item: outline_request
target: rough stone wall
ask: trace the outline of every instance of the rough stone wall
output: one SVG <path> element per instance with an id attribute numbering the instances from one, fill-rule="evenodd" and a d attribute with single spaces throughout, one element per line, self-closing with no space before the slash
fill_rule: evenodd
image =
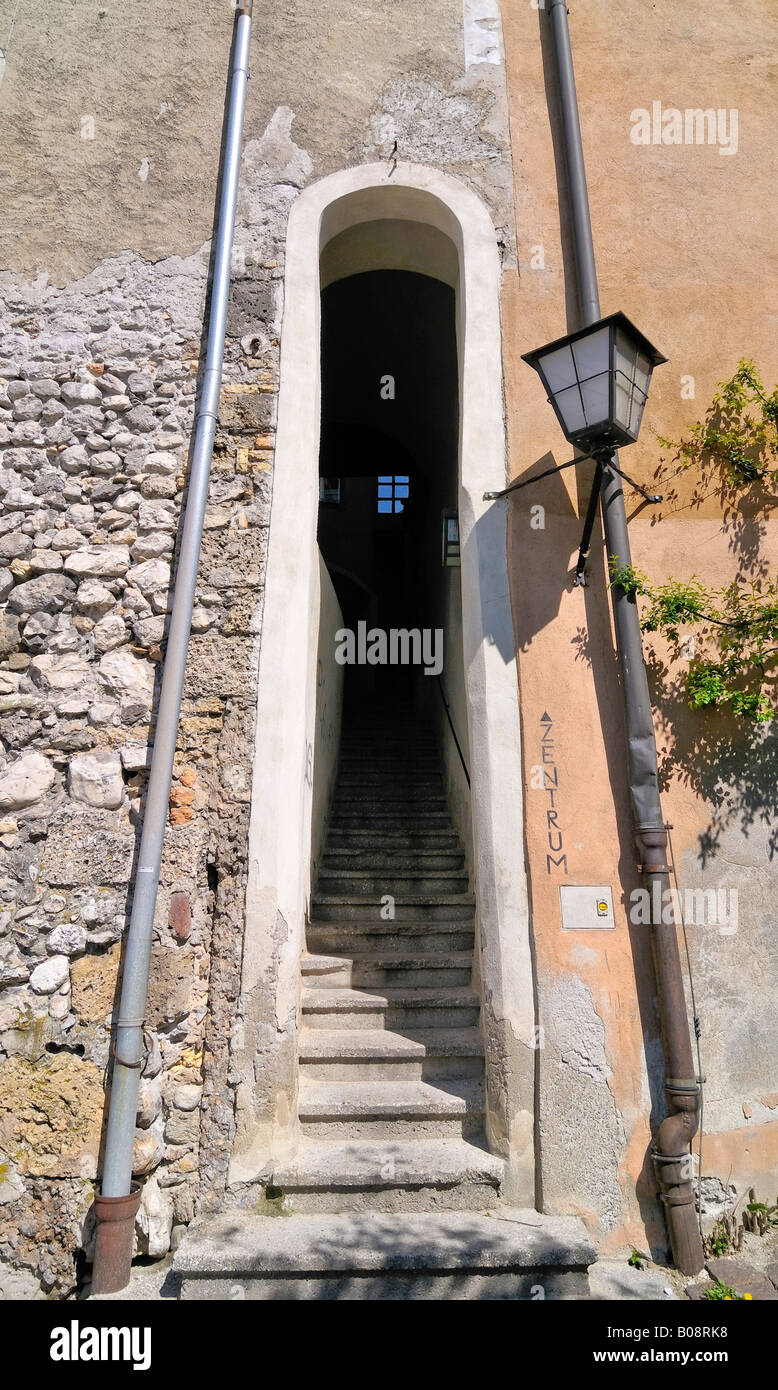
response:
<path id="1" fill-rule="evenodd" d="M 73 1285 L 73 1252 L 89 1239 L 85 1224 L 98 1166 L 112 1015 L 117 998 L 123 933 L 129 918 L 133 861 L 140 828 L 172 585 L 171 570 L 186 493 L 187 450 L 193 424 L 209 246 L 194 255 L 150 265 L 128 252 L 61 290 L 4 275 L 0 372 L 0 592 L 2 596 L 0 838 L 3 850 L 0 893 L 0 1259 L 36 1271 L 44 1288 L 62 1292 Z M 217 1192 L 231 1130 L 231 1105 L 225 1097 L 229 1006 L 237 992 L 262 582 L 268 527 L 278 335 L 278 225 L 253 238 L 244 217 L 237 235 L 234 300 L 156 919 L 147 1021 L 149 1054 L 141 1087 L 133 1171 L 145 1179 L 138 1248 L 164 1254 L 174 1229 L 192 1218 L 200 1183 Z M 202 1122 L 210 1161 L 197 1171 Z M 214 936 L 221 949 L 211 972 Z"/>

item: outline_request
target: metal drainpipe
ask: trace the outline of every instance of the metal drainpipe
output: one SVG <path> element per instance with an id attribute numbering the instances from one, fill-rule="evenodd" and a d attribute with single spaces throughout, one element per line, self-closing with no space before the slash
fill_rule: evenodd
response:
<path id="1" fill-rule="evenodd" d="M 651 897 L 652 939 L 664 1045 L 668 1114 L 654 1135 L 654 1161 L 664 1207 L 674 1262 L 684 1273 L 693 1274 L 702 1269 L 703 1255 L 696 1213 L 690 1145 L 699 1123 L 700 1085 L 694 1067 L 676 924 L 663 921 L 663 905 L 670 902 L 667 839 L 659 795 L 656 742 L 635 597 L 616 586 L 611 591 L 621 673 L 627 735 L 629 777 L 635 836 L 642 867 L 643 882 Z M 601 316 L 566 0 L 548 0 L 560 92 L 563 133 L 573 225 L 579 298 L 584 327 L 598 320 Z M 601 499 L 603 525 L 608 555 L 618 556 L 622 565 L 632 562 L 622 484 L 605 463 Z"/>
<path id="2" fill-rule="evenodd" d="M 237 0 L 219 215 L 213 251 L 213 269 L 205 369 L 196 423 L 186 509 L 180 549 L 135 884 L 133 905 L 124 962 L 123 982 L 113 1050 L 114 1061 L 101 1192 L 95 1203 L 97 1230 L 92 1286 L 96 1294 L 124 1289 L 130 1278 L 134 1220 L 141 1192 L 131 1184 L 138 1088 L 144 1055 L 143 1029 L 147 997 L 154 912 L 158 886 L 202 533 L 221 384 L 233 238 L 252 23 L 252 0 Z"/>

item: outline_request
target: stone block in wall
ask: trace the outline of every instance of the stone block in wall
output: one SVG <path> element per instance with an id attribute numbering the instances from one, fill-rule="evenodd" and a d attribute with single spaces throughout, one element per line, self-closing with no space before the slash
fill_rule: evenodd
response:
<path id="1" fill-rule="evenodd" d="M 91 885 L 96 886 L 126 885 L 130 881 L 136 833 L 127 821 L 118 825 L 115 813 L 100 811 L 80 811 L 71 805 L 58 813 L 51 823 L 43 855 L 39 878 L 42 883 L 59 887 Z"/>
<path id="2" fill-rule="evenodd" d="M 34 1062 L 46 1055 L 46 1045 L 58 1035 L 59 1025 L 49 1016 L 48 998 L 35 995 L 29 988 L 5 989 L 0 996 L 0 1050 L 9 1056 L 22 1056 Z"/>
<path id="3" fill-rule="evenodd" d="M 226 638 L 219 636 L 202 635 L 190 637 L 183 699 L 197 700 L 207 697 L 221 697 L 246 696 L 248 689 L 248 679 L 253 669 L 254 641 L 244 638 Z"/>
<path id="4" fill-rule="evenodd" d="M 173 1145 L 195 1145 L 198 1141 L 200 1126 L 200 1115 L 199 1110 L 185 1111 L 174 1110 L 169 1116 L 166 1123 L 164 1133 L 166 1141 Z"/>
<path id="5" fill-rule="evenodd" d="M 94 1177 L 96 1173 L 104 1104 L 103 1074 L 101 1068 L 71 1053 L 59 1053 L 33 1062 L 20 1057 L 11 1057 L 0 1063 L 0 1148 L 11 1154 L 20 1173 L 48 1177 Z"/>
<path id="6" fill-rule="evenodd" d="M 83 956 L 71 965 L 71 1006 L 73 1011 L 83 1023 L 103 1023 L 109 1019 L 118 1000 L 117 988 L 122 947 L 118 944 L 107 952 Z"/>
<path id="7" fill-rule="evenodd" d="M 58 613 L 67 603 L 71 605 L 76 593 L 76 585 L 62 574 L 45 574 L 15 586 L 8 599 L 8 606 L 11 612 L 26 615 L 37 612 Z"/>
<path id="8" fill-rule="evenodd" d="M 255 591 L 250 591 L 243 595 L 233 596 L 223 615 L 221 629 L 224 636 L 242 636 L 258 634 L 261 628 L 262 605 L 260 597 Z"/>
<path id="9" fill-rule="evenodd" d="M 101 658 L 98 668 L 100 678 L 109 694 L 120 701 L 122 717 L 124 721 L 132 723 L 149 717 L 155 680 L 155 669 L 152 664 L 135 656 L 124 647 L 109 652 Z"/>
<path id="10" fill-rule="evenodd" d="M 267 533 L 263 527 L 232 529 L 226 533 L 215 531 L 205 535 L 202 543 L 199 579 L 201 586 L 208 585 L 218 591 L 235 588 L 240 589 L 259 585 L 267 549 Z"/>
<path id="11" fill-rule="evenodd" d="M 192 927 L 190 897 L 186 891 L 174 891 L 171 895 L 168 914 L 168 923 L 179 942 L 186 942 L 191 934 Z"/>
<path id="12" fill-rule="evenodd" d="M 0 811 L 17 810 L 34 804 L 49 792 L 55 783 L 56 775 L 53 766 L 43 754 L 32 751 L 24 754 L 9 766 L 0 779 Z"/>
<path id="13" fill-rule="evenodd" d="M 227 385 L 222 388 L 219 405 L 219 421 L 221 428 L 229 431 L 264 432 L 274 424 L 275 416 L 275 395 L 262 391 L 259 384 L 238 383 Z"/>
<path id="14" fill-rule="evenodd" d="M 170 1239 L 173 1222 L 173 1206 L 169 1194 L 159 1187 L 156 1176 L 151 1176 L 144 1184 L 139 1212 L 136 1221 L 139 1250 L 153 1258 L 159 1258 L 165 1255 L 170 1247 Z"/>
<path id="15" fill-rule="evenodd" d="M 157 1120 L 149 1129 L 136 1132 L 133 1150 L 132 1171 L 134 1176 L 142 1176 L 151 1172 L 161 1161 L 164 1155 L 164 1143 L 161 1131 L 161 1120 Z"/>
<path id="16" fill-rule="evenodd" d="M 90 806 L 116 810 L 121 804 L 124 794 L 121 760 L 118 753 L 103 749 L 98 749 L 87 753 L 79 754 L 72 758 L 69 766 L 68 785 L 71 797 Z"/>
<path id="17" fill-rule="evenodd" d="M 146 1019 L 150 1027 L 169 1026 L 185 1018 L 194 1005 L 195 979 L 195 961 L 191 948 L 155 946 L 152 951 Z"/>
<path id="18" fill-rule="evenodd" d="M 16 651 L 20 644 L 20 623 L 19 618 L 4 611 L 0 616 L 0 657 L 5 657 Z"/>

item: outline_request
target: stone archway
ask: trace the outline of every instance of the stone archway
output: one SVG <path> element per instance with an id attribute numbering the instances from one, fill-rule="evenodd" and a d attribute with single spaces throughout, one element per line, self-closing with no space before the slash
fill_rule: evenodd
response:
<path id="1" fill-rule="evenodd" d="M 320 405 L 319 335 L 321 282 L 363 269 L 403 268 L 446 279 L 456 290 L 460 402 L 459 475 L 463 648 L 471 761 L 473 838 L 488 1095 L 487 1132 L 491 1148 L 507 1160 L 505 1195 L 514 1203 L 534 1203 L 534 1069 L 535 1013 L 525 866 L 518 692 L 507 572 L 505 510 L 483 503 L 483 491 L 503 487 L 506 473 L 499 304 L 500 270 L 495 231 L 483 202 L 463 184 L 426 167 L 400 163 L 391 171 L 383 164 L 363 166 L 327 177 L 303 192 L 292 209 L 288 229 L 274 482 L 261 652 L 249 850 L 249 876 L 241 993 L 233 1036 L 233 1072 L 237 1081 L 237 1131 L 230 1174 L 232 1185 L 256 1180 L 271 1156 L 290 1151 L 298 1140 L 296 1107 L 300 956 L 310 887 L 312 786 L 309 766 L 314 737 L 320 570 L 316 542 Z M 366 224 L 380 225 L 380 236 L 364 236 Z"/>

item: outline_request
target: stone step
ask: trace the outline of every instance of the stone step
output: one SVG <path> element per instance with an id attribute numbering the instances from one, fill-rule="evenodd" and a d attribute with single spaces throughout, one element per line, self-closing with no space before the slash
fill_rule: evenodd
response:
<path id="1" fill-rule="evenodd" d="M 327 872 L 338 870 L 354 871 L 366 869 L 374 873 L 384 869 L 400 872 L 413 871 L 462 871 L 464 864 L 464 853 L 460 850 L 443 850 L 432 848 L 419 848 L 409 847 L 398 849 L 367 844 L 361 847 L 327 848 L 323 856 L 323 863 Z"/>
<path id="2" fill-rule="evenodd" d="M 431 922 L 472 921 L 474 913 L 474 898 L 469 893 L 453 894 L 438 893 L 430 895 L 418 894 L 394 895 L 394 922 L 421 920 Z M 380 913 L 387 911 L 380 894 L 356 898 L 350 894 L 322 894 L 318 892 L 312 898 L 312 919 L 317 922 L 360 922 L 368 925 L 372 920 L 383 920 Z"/>
<path id="3" fill-rule="evenodd" d="M 441 764 L 439 755 L 436 749 L 385 748 L 381 750 L 341 750 L 338 766 L 338 775 L 368 774 L 379 777 L 396 774 L 408 775 L 416 773 L 437 778 L 441 775 Z"/>
<path id="4" fill-rule="evenodd" d="M 368 1140 L 332 1141 L 303 1140 L 295 1156 L 274 1166 L 270 1181 L 275 1192 L 283 1196 L 283 1211 L 401 1210 L 405 1212 L 438 1209 L 476 1210 L 495 1204 L 504 1168 L 503 1160 L 465 1139 L 449 1138 L 445 1140 L 382 1141 L 378 1143 Z"/>
<path id="5" fill-rule="evenodd" d="M 303 1079 L 300 1084 L 298 1112 L 303 1134 L 320 1139 L 339 1139 L 379 1138 L 392 1136 L 425 1137 L 465 1136 L 483 1130 L 484 1089 L 482 1079 L 450 1079 L 445 1089 L 419 1080 L 372 1084 L 357 1080 L 350 1083 L 325 1082 Z"/>
<path id="6" fill-rule="evenodd" d="M 380 952 L 408 951 L 425 954 L 457 953 L 472 950 L 474 942 L 474 928 L 472 922 L 450 921 L 439 922 L 417 921 L 394 921 L 372 920 L 360 923 L 335 921 L 329 922 L 315 921 L 308 924 L 305 935 L 310 953 L 342 953 L 346 955 Z"/>
<path id="7" fill-rule="evenodd" d="M 359 1212 L 322 1215 L 260 1216 L 233 1210 L 192 1222 L 174 1257 L 173 1272 L 181 1278 L 182 1300 L 222 1300 L 240 1297 L 253 1300 L 530 1300 L 542 1290 L 545 1299 L 572 1299 L 588 1297 L 587 1269 L 595 1258 L 595 1249 L 580 1219 L 499 1208 L 493 1214 L 468 1211 L 379 1213 Z"/>
<path id="8" fill-rule="evenodd" d="M 303 987 L 301 995 L 302 1016 L 306 1027 L 335 1029 L 388 1028 L 392 1029 L 471 1028 L 477 1024 L 480 1006 L 478 996 L 470 989 L 388 989 L 372 992 L 347 988 L 312 989 Z"/>
<path id="9" fill-rule="evenodd" d="M 411 764 L 414 760 L 423 759 L 431 763 L 440 761 L 440 753 L 438 744 L 434 739 L 424 738 L 405 738 L 387 735 L 375 737 L 347 738 L 341 741 L 339 755 L 342 760 L 368 762 L 383 765 L 391 760 L 403 764 Z"/>
<path id="10" fill-rule="evenodd" d="M 472 975 L 472 952 L 462 952 L 440 958 L 430 954 L 390 953 L 367 953 L 344 956 L 328 954 L 309 955 L 302 959 L 302 974 L 305 983 L 312 987 L 404 987 L 469 986 Z"/>
<path id="11" fill-rule="evenodd" d="M 440 755 L 438 746 L 434 740 L 403 740 L 387 738 L 383 739 L 363 739 L 355 740 L 347 739 L 341 742 L 340 758 L 346 762 L 373 763 L 383 765 L 391 761 L 407 764 L 419 759 L 439 765 Z"/>
<path id="12" fill-rule="evenodd" d="M 409 895 L 466 894 L 469 886 L 468 872 L 461 870 L 425 870 L 388 868 L 370 873 L 360 869 L 331 869 L 323 866 L 319 871 L 318 880 L 319 890 L 326 895 L 335 894 L 344 894 L 355 897 L 378 898 L 387 893 L 397 897 L 405 898 Z"/>
<path id="13" fill-rule="evenodd" d="M 326 844 L 335 843 L 340 835 L 357 833 L 371 837 L 374 843 L 383 843 L 393 837 L 404 837 L 414 842 L 421 842 L 431 836 L 454 835 L 449 815 L 438 814 L 420 817 L 408 810 L 388 814 L 379 810 L 370 810 L 366 808 L 361 814 L 346 814 L 333 810 Z"/>
<path id="14" fill-rule="evenodd" d="M 336 798 L 345 799 L 354 794 L 370 791 L 378 793 L 423 794 L 439 797 L 443 796 L 443 781 L 439 770 L 424 770 L 417 768 L 402 769 L 397 767 L 379 772 L 367 765 L 350 771 L 340 770 L 334 791 Z"/>
<path id="15" fill-rule="evenodd" d="M 421 853 L 460 853 L 461 849 L 458 837 L 452 829 L 406 831 L 393 829 L 376 832 L 372 829 L 365 829 L 361 823 L 357 828 L 340 830 L 330 827 L 325 854 L 332 852 L 338 854 L 351 850 L 361 853 L 374 849 L 377 854 L 391 854 L 411 851 Z"/>
<path id="16" fill-rule="evenodd" d="M 342 738 L 347 740 L 371 739 L 383 734 L 399 741 L 405 737 L 411 741 L 425 740 L 434 741 L 434 727 L 431 720 L 419 718 L 418 712 L 410 708 L 404 709 L 399 706 L 393 706 L 384 713 L 367 709 L 362 713 L 353 717 L 347 712 L 343 722 Z"/>
<path id="17" fill-rule="evenodd" d="M 406 807 L 419 815 L 427 815 L 428 810 L 437 810 L 444 815 L 449 815 L 443 787 L 431 787 L 427 780 L 420 783 L 405 783 L 401 786 L 394 783 L 383 783 L 380 787 L 367 787 L 360 781 L 359 787 L 336 787 L 333 807 L 355 813 L 364 805 L 384 805 L 392 812 Z"/>
<path id="18" fill-rule="evenodd" d="M 378 808 L 385 807 L 389 815 L 397 809 L 411 808 L 448 809 L 441 779 L 433 780 L 428 777 L 419 777 L 396 775 L 388 776 L 384 778 L 377 778 L 362 776 L 355 777 L 351 782 L 338 780 L 335 787 L 332 804 L 334 809 L 346 811 L 367 805 Z"/>
<path id="19" fill-rule="evenodd" d="M 303 1028 L 300 1035 L 299 1054 L 300 1075 L 312 1080 L 351 1082 L 355 1079 L 371 1083 L 390 1081 L 423 1080 L 432 1082 L 483 1076 L 483 1041 L 477 1028 L 442 1029 L 437 1028 L 400 1034 L 387 1029 L 317 1029 Z"/>
<path id="20" fill-rule="evenodd" d="M 397 777 L 440 780 L 442 775 L 440 760 L 435 754 L 423 755 L 413 754 L 408 756 L 394 755 L 380 759 L 375 756 L 360 757 L 356 755 L 341 757 L 338 766 L 338 777 L 352 780 L 358 777 L 365 777 L 377 780 Z"/>
<path id="21" fill-rule="evenodd" d="M 453 827 L 448 809 L 431 809 L 403 802 L 394 803 L 384 808 L 368 798 L 355 808 L 349 799 L 348 804 L 332 804 L 332 823 L 336 826 L 353 823 L 358 829 L 367 822 L 368 828 L 373 829 L 383 823 L 387 829 L 401 832 L 408 829 L 408 822 L 412 823 L 411 828 L 425 829 L 429 825 L 430 830 L 443 830 L 452 833 Z"/>

